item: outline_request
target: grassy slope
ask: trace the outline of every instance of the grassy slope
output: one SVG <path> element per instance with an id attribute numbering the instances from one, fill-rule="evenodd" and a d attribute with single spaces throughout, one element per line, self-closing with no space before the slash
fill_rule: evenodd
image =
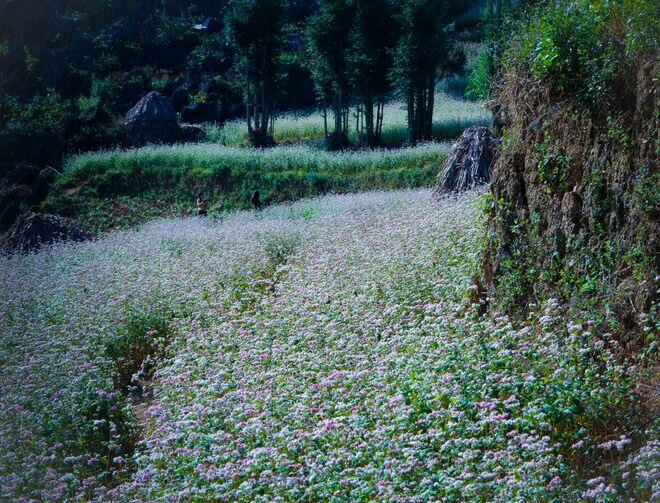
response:
<path id="1" fill-rule="evenodd" d="M 244 138 L 244 126 L 241 122 L 229 123 L 220 129 L 209 128 L 210 143 L 88 153 L 72 157 L 66 162 L 64 173 L 58 178 L 44 207 L 48 211 L 76 217 L 93 228 L 102 230 L 126 226 L 158 216 L 191 214 L 198 191 L 204 192 L 211 198 L 211 214 L 220 214 L 229 209 L 247 207 L 252 190 L 259 189 L 263 200 L 269 204 L 330 192 L 351 192 L 367 190 L 412 188 L 432 185 L 449 148 L 448 144 L 429 144 L 414 148 L 336 153 L 323 152 L 318 144 L 323 135 L 322 118 L 318 112 L 284 116 L 276 124 L 276 139 L 285 146 L 263 151 L 241 148 Z M 435 128 L 438 138 L 457 137 L 467 126 L 489 122 L 490 114 L 481 103 L 466 102 L 438 93 L 435 111 Z M 386 144 L 392 146 L 400 144 L 405 135 L 405 110 L 394 100 L 386 107 L 384 137 Z M 305 142 L 305 145 L 291 145 L 290 142 Z"/>
<path id="2" fill-rule="evenodd" d="M 112 151 L 78 156 L 69 160 L 62 175 L 58 178 L 46 207 L 77 216 L 85 223 L 105 228 L 105 224 L 131 223 L 130 218 L 139 219 L 163 212 L 191 214 L 197 194 L 200 190 L 210 197 L 212 215 L 218 215 L 229 209 L 247 207 L 251 193 L 256 189 L 260 190 L 262 201 L 270 204 L 328 192 L 352 192 L 377 189 L 395 189 L 428 186 L 434 182 L 440 165 L 450 148 L 448 144 L 430 144 L 405 149 L 332 153 L 303 146 L 293 146 L 262 150 L 205 144 Z M 109 220 L 103 221 L 105 213 Z"/>
<path id="3" fill-rule="evenodd" d="M 565 319 L 556 301 L 534 309 L 524 326 L 514 326 L 507 318 L 479 319 L 465 301 L 477 264 L 483 235 L 475 193 L 433 203 L 427 190 L 326 197 L 267 209 L 261 213 L 235 212 L 222 221 L 191 219 L 154 222 L 137 231 L 115 233 L 96 242 L 59 247 L 28 257 L 0 258 L 2 393 L 0 397 L 0 483 L 9 500 L 24 495 L 47 500 L 105 494 L 101 483 L 113 474 L 116 487 L 106 498 L 151 501 L 162 499 L 255 501 L 332 499 L 409 501 L 412 495 L 432 500 L 567 500 L 603 486 L 581 482 L 598 471 L 598 458 L 621 460 L 628 438 L 618 438 L 607 447 L 598 433 L 606 422 L 626 420 L 632 380 L 605 334 L 590 331 L 587 321 Z M 130 453 L 136 419 L 117 378 L 129 361 L 158 351 L 164 359 L 156 376 L 156 399 L 147 410 L 143 442 L 134 458 Z M 612 485 L 625 497 L 649 497 L 652 457 L 626 461 L 627 476 Z M 157 351 L 167 339 L 169 350 Z"/>

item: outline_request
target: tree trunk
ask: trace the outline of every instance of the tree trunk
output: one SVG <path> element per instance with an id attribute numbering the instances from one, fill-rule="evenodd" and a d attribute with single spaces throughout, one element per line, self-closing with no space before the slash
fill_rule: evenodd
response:
<path id="1" fill-rule="evenodd" d="M 416 116 L 415 127 L 414 144 L 417 144 L 423 137 L 426 109 L 426 103 L 423 85 L 418 84 L 416 96 Z"/>
<path id="2" fill-rule="evenodd" d="M 251 115 L 250 112 L 250 97 L 251 99 L 249 80 L 248 81 L 247 87 L 246 104 L 246 118 L 248 130 L 248 135 L 251 135 L 252 133 Z"/>
<path id="3" fill-rule="evenodd" d="M 380 115 L 380 101 L 379 98 L 376 102 L 376 112 L 374 120 L 374 138 L 376 142 L 380 142 L 380 131 L 379 127 Z"/>
<path id="4" fill-rule="evenodd" d="M 259 117 L 259 113 L 258 98 L 255 94 L 253 97 L 253 111 L 254 129 L 256 130 L 260 128 Z"/>
<path id="5" fill-rule="evenodd" d="M 263 135 L 266 136 L 271 133 L 270 132 L 270 105 L 268 105 L 264 104 L 262 111 L 261 118 L 261 123 L 263 126 Z"/>
<path id="6" fill-rule="evenodd" d="M 365 96 L 365 115 L 366 137 L 366 142 L 369 148 L 373 148 L 375 146 L 374 135 L 374 128 L 373 105 L 373 93 L 370 85 L 367 85 Z"/>
<path id="7" fill-rule="evenodd" d="M 328 134 L 327 113 L 327 110 L 325 98 L 324 96 L 323 101 L 323 111 L 324 131 L 324 137 L 327 142 Z"/>
<path id="8" fill-rule="evenodd" d="M 408 119 L 408 126 L 407 143 L 411 145 L 415 144 L 415 136 L 414 132 L 415 126 L 415 109 L 414 94 L 411 88 L 408 92 L 408 107 L 407 111 Z"/>
<path id="9" fill-rule="evenodd" d="M 342 132 L 342 119 L 343 113 L 341 95 L 341 90 L 337 89 L 335 96 L 335 120 L 334 133 L 339 139 Z"/>
<path id="10" fill-rule="evenodd" d="M 376 131 L 375 136 L 380 143 L 382 132 L 382 127 L 384 111 L 384 103 L 381 96 L 379 99 L 377 107 L 376 127 Z"/>
<path id="11" fill-rule="evenodd" d="M 432 140 L 433 120 L 434 97 L 435 85 L 435 72 L 431 72 L 429 76 L 428 89 L 426 108 L 426 119 L 424 135 L 426 140 Z"/>
<path id="12" fill-rule="evenodd" d="M 268 124 L 268 111 L 267 107 L 263 83 L 262 81 L 261 101 L 260 114 L 260 120 L 262 132 L 263 136 L 267 134 Z"/>
<path id="13" fill-rule="evenodd" d="M 261 133 L 264 137 L 268 135 L 268 124 L 269 126 L 268 117 L 268 111 L 266 92 L 265 76 L 264 75 L 266 67 L 266 63 L 267 49 L 265 44 L 262 49 L 262 65 L 261 72 L 262 70 L 261 87 L 261 127 L 262 131 Z"/>

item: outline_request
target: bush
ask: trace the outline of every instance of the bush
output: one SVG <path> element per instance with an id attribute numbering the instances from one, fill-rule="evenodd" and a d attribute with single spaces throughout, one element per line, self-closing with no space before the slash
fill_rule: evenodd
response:
<path id="1" fill-rule="evenodd" d="M 603 103 L 609 104 L 621 99 L 616 92 L 617 81 L 629 77 L 631 55 L 655 49 L 658 45 L 659 27 L 656 2 L 652 0 L 621 0 L 617 1 L 597 0 L 566 0 L 551 8 L 545 4 L 539 7 L 531 21 L 520 26 L 503 59 L 504 67 L 513 71 L 530 72 L 533 78 L 549 82 L 555 91 L 564 96 L 574 96 L 580 104 L 592 108 Z"/>
<path id="2" fill-rule="evenodd" d="M 167 319 L 164 315 L 155 313 L 144 313 L 136 312 L 129 314 L 129 319 L 125 326 L 121 327 L 113 337 L 108 340 L 106 347 L 106 355 L 115 365 L 114 380 L 116 389 L 127 389 L 134 383 L 136 374 L 141 373 L 145 376 L 149 374 L 155 358 L 162 355 L 168 341 L 169 331 Z"/>
<path id="3" fill-rule="evenodd" d="M 490 98 L 490 73 L 491 59 L 487 51 L 483 51 L 477 59 L 469 78 L 469 82 L 466 88 L 465 95 L 468 99 L 475 100 L 485 100 Z"/>
<path id="4" fill-rule="evenodd" d="M 0 110 L 2 117 L 0 128 L 9 131 L 29 134 L 38 131 L 50 131 L 58 135 L 64 134 L 68 124 L 75 116 L 73 104 L 68 100 L 63 99 L 53 88 L 49 88 L 45 94 L 35 96 L 30 102 L 23 102 L 16 96 L 5 96 L 0 103 Z"/>

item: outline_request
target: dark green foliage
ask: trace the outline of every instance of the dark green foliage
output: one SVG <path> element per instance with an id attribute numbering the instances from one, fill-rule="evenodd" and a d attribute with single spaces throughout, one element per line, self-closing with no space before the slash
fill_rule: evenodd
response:
<path id="1" fill-rule="evenodd" d="M 546 130 L 544 141 L 537 146 L 539 159 L 537 166 L 540 180 L 545 184 L 548 194 L 563 193 L 567 188 L 565 182 L 571 159 L 564 151 L 557 141 Z"/>
<path id="2" fill-rule="evenodd" d="M 193 23 L 203 21 L 199 17 L 220 16 L 223 6 L 212 2 L 195 2 L 206 12 L 188 13 L 189 2 L 168 2 L 168 7 L 162 10 L 159 3 L 121 1 L 96 1 L 10 2 L 0 7 L 0 110 L 0 131 L 24 131 L 30 133 L 43 130 L 54 131 L 70 150 L 82 150 L 120 144 L 124 141 L 122 123 L 123 115 L 147 92 L 154 89 L 168 95 L 188 77 L 192 93 L 199 91 L 205 74 L 219 72 L 226 69 L 195 54 L 190 58 L 190 70 L 186 73 L 189 54 L 198 46 L 204 46 L 205 57 L 212 50 L 207 40 L 213 36 L 199 36 L 192 28 Z"/>
<path id="3" fill-rule="evenodd" d="M 231 50 L 227 47 L 225 35 L 220 33 L 215 34 L 209 34 L 202 39 L 200 44 L 193 48 L 187 58 L 187 70 L 193 74 L 200 82 L 206 82 L 214 78 L 227 69 L 231 60 Z"/>
<path id="4" fill-rule="evenodd" d="M 648 168 L 642 168 L 638 176 L 634 181 L 634 190 L 633 195 L 636 203 L 643 212 L 647 214 L 649 218 L 657 220 L 660 215 L 660 172 L 651 173 Z"/>
<path id="5" fill-rule="evenodd" d="M 539 7 L 531 22 L 520 28 L 505 54 L 503 61 L 506 70 L 530 71 L 533 78 L 550 82 L 558 96 L 574 97 L 581 105 L 590 109 L 601 108 L 624 108 L 628 106 L 625 86 L 618 85 L 632 72 L 631 62 L 633 56 L 658 47 L 660 30 L 660 9 L 657 3 L 649 0 L 636 1 L 630 0 L 607 1 L 601 0 L 572 0 Z"/>
<path id="6" fill-rule="evenodd" d="M 37 95 L 27 102 L 20 102 L 17 96 L 5 96 L 0 99 L 0 130 L 22 133 L 31 133 L 35 131 L 49 131 L 60 135 L 64 133 L 69 123 L 74 117 L 75 106 L 68 100 L 64 100 L 54 88 L 48 88 L 45 95 Z"/>
<path id="7" fill-rule="evenodd" d="M 394 86 L 406 100 L 408 111 L 408 143 L 412 144 L 432 138 L 432 125 L 433 103 L 437 70 L 446 47 L 446 38 L 443 30 L 444 0 L 402 0 L 397 5 L 399 14 L 397 18 L 401 33 L 394 51 L 394 61 L 390 76 Z"/>

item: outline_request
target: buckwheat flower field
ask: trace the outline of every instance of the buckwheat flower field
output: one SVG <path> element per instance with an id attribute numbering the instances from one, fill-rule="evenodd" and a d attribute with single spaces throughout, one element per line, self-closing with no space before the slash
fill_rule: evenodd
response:
<path id="1" fill-rule="evenodd" d="M 196 219 L 161 220 L 134 231 L 114 233 L 92 243 L 56 246 L 26 257 L 0 258 L 0 384 L 0 487 L 3 500 L 222 501 L 492 501 L 580 499 L 614 500 L 624 494 L 657 495 L 658 445 L 651 442 L 620 466 L 627 471 L 616 484 L 604 479 L 582 483 L 581 459 L 599 449 L 614 457 L 630 442 L 622 437 L 604 447 L 595 441 L 599 424 L 631 401 L 632 372 L 618 360 L 616 342 L 592 329 L 588 321 L 567 320 L 558 301 L 536 307 L 526 322 L 517 325 L 503 316 L 480 317 L 467 301 L 484 237 L 477 192 L 433 202 L 428 189 L 327 197 L 268 208 L 261 213 L 237 212 L 220 221 Z M 155 390 L 145 403 L 135 397 L 139 385 Z"/>

